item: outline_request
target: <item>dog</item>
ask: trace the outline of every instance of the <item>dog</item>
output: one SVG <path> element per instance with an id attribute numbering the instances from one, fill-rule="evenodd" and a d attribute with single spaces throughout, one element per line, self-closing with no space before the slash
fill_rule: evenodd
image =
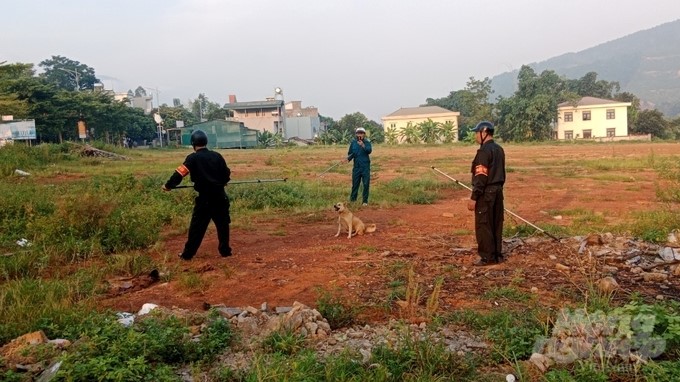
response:
<path id="1" fill-rule="evenodd" d="M 334 205 L 334 209 L 338 212 L 338 230 L 335 237 L 339 236 L 343 227 L 346 227 L 348 231 L 348 240 L 353 236 L 374 232 L 376 231 L 376 224 L 365 224 L 345 206 L 343 202 L 339 202 Z"/>

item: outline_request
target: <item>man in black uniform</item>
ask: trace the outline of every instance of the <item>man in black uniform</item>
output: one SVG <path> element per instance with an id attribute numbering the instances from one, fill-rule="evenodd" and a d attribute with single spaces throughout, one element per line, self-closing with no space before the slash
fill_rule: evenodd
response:
<path id="1" fill-rule="evenodd" d="M 472 194 L 467 206 L 469 211 L 475 211 L 475 230 L 480 260 L 473 265 L 483 266 L 502 262 L 502 235 L 504 216 L 503 193 L 503 186 L 506 178 L 505 167 L 505 156 L 503 148 L 493 141 L 494 126 L 491 122 L 484 121 L 477 124 L 474 129 L 476 141 L 480 145 L 471 167 L 472 179 Z"/>
<path id="2" fill-rule="evenodd" d="M 161 187 L 165 191 L 169 191 L 181 183 L 183 178 L 189 173 L 195 189 L 198 193 L 195 202 L 187 239 L 183 252 L 179 255 L 182 260 L 190 260 L 196 253 L 202 241 L 209 223 L 211 219 L 216 226 L 219 243 L 218 248 L 221 257 L 227 257 L 233 255 L 229 242 L 230 217 L 229 212 L 229 200 L 224 188 L 230 179 L 230 170 L 221 154 L 207 149 L 208 139 L 206 133 L 200 130 L 195 130 L 191 136 L 191 143 L 195 152 L 187 156 L 183 164 L 178 167 L 168 181 Z"/>

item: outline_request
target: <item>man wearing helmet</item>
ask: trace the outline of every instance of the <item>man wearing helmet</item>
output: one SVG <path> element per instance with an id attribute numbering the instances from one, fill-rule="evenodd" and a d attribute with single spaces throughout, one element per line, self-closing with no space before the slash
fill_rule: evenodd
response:
<path id="1" fill-rule="evenodd" d="M 360 127 L 355 130 L 355 138 L 351 141 L 346 159 L 347 162 L 354 161 L 352 176 L 352 185 L 350 201 L 357 201 L 359 185 L 363 182 L 362 202 L 364 206 L 368 204 L 370 181 L 370 155 L 372 151 L 372 146 L 370 141 L 366 137 L 366 132 L 364 128 Z"/>
<path id="2" fill-rule="evenodd" d="M 475 230 L 480 260 L 473 265 L 482 266 L 502 262 L 502 233 L 504 216 L 503 193 L 503 186 L 506 178 L 505 167 L 505 158 L 504 149 L 493 141 L 494 127 L 491 122 L 484 121 L 477 124 L 472 130 L 475 134 L 476 142 L 481 145 L 471 165 L 472 181 L 472 194 L 467 206 L 468 210 L 475 212 Z"/>
<path id="3" fill-rule="evenodd" d="M 184 260 L 189 260 L 197 253 L 211 219 L 215 224 L 219 241 L 218 250 L 222 257 L 232 256 L 232 251 L 229 245 L 229 226 L 230 222 L 229 207 L 229 200 L 224 188 L 230 179 L 230 171 L 222 155 L 207 148 L 208 138 L 205 132 L 201 130 L 195 130 L 191 136 L 191 142 L 194 152 L 188 155 L 183 164 L 178 167 L 170 178 L 162 187 L 163 191 L 169 191 L 180 184 L 186 175 L 190 175 L 191 180 L 194 184 L 194 188 L 198 193 L 194 203 L 194 208 L 188 234 L 188 238 L 183 251 L 179 256 Z"/>

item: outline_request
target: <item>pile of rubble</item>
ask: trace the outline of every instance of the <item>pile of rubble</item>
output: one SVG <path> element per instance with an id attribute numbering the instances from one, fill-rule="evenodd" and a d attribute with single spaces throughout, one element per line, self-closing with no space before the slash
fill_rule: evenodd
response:
<path id="1" fill-rule="evenodd" d="M 115 160 L 126 160 L 130 159 L 129 157 L 111 152 L 98 149 L 88 145 L 85 145 L 80 151 L 80 155 L 84 157 L 94 157 L 105 158 Z"/>
<path id="2" fill-rule="evenodd" d="M 292 332 L 305 338 L 308 344 L 322 357 L 341 354 L 346 351 L 361 355 L 364 362 L 369 362 L 373 349 L 380 346 L 397 347 L 405 340 L 437 342 L 441 344 L 449 351 L 462 355 L 471 351 L 487 349 L 488 345 L 481 339 L 470 334 L 447 326 L 442 326 L 433 331 L 429 330 L 425 323 L 417 324 L 406 324 L 393 319 L 384 324 L 360 325 L 332 330 L 327 320 L 316 310 L 296 301 L 292 306 L 268 309 L 266 302 L 259 309 L 251 306 L 241 308 L 218 305 L 205 307 L 216 310 L 238 330 L 241 343 L 228 349 L 220 358 L 220 363 L 237 370 L 247 369 L 251 364 L 255 353 L 267 336 L 276 331 Z M 15 370 L 26 371 L 36 375 L 42 372 L 41 377 L 48 375 L 53 376 L 59 368 L 59 363 L 53 363 L 47 368 L 36 359 L 26 357 L 39 344 L 52 343 L 59 349 L 64 349 L 71 344 L 66 340 L 48 340 L 42 332 L 36 332 L 17 338 L 0 349 L 0 355 L 5 361 L 6 365 Z M 144 304 L 140 311 L 134 314 L 128 313 L 118 313 L 118 322 L 125 326 L 130 326 L 153 311 L 163 315 L 173 315 L 184 318 L 191 325 L 189 329 L 195 340 L 201 336 L 205 314 L 198 313 L 176 308 L 170 309 L 153 304 Z"/>

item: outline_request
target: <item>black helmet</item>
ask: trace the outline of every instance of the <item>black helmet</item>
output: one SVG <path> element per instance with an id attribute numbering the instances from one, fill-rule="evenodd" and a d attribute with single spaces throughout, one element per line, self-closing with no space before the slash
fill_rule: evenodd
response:
<path id="1" fill-rule="evenodd" d="M 201 130 L 196 130 L 192 132 L 191 137 L 191 145 L 195 147 L 197 146 L 201 147 L 203 146 L 207 146 L 208 142 L 208 138 L 205 132 Z"/>
<path id="2" fill-rule="evenodd" d="M 472 130 L 474 132 L 480 132 L 486 130 L 492 135 L 493 135 L 494 131 L 494 125 L 490 122 L 486 121 L 482 121 L 477 124 Z"/>

